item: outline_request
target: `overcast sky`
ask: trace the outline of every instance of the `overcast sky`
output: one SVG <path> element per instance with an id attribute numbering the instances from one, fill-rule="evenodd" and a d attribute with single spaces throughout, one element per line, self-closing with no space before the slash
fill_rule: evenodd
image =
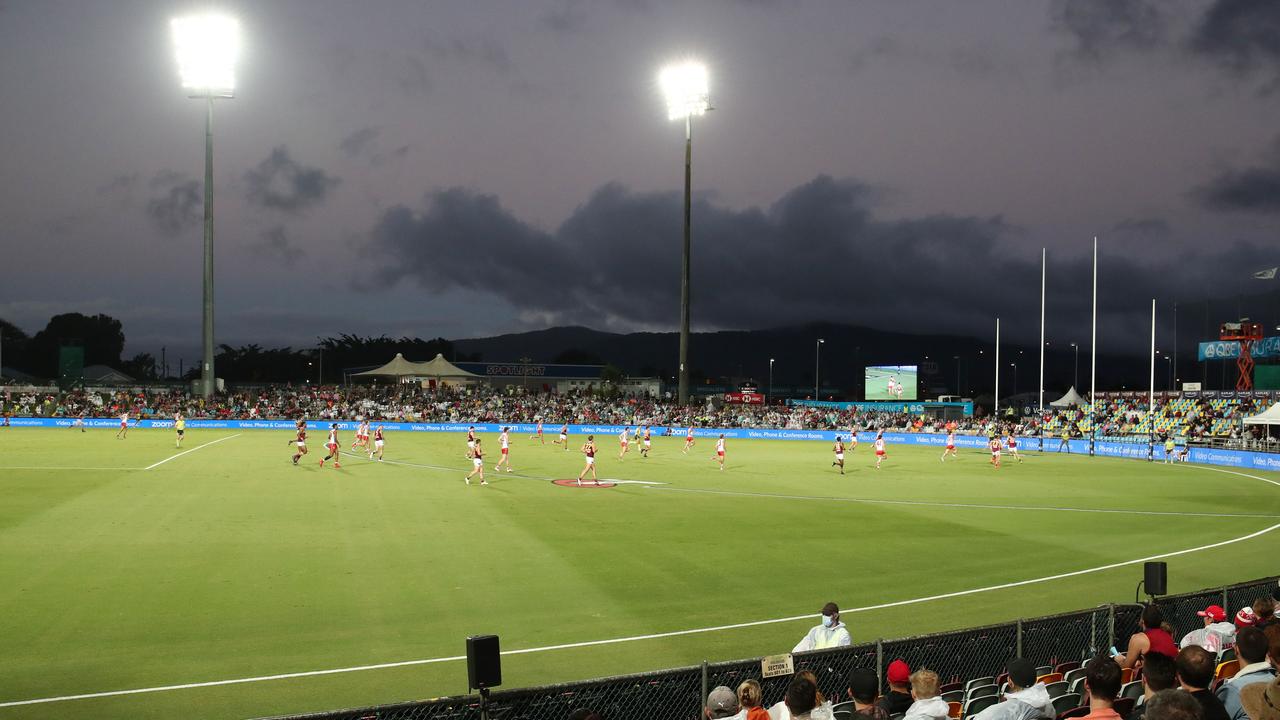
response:
<path id="1" fill-rule="evenodd" d="M 214 126 L 218 342 L 310 346 L 318 335 L 343 333 L 470 337 L 567 323 L 614 330 L 673 329 L 678 320 L 683 127 L 667 121 L 655 77 L 665 60 L 696 55 L 709 65 L 715 111 L 694 123 L 694 328 L 751 328 L 823 319 L 910 330 L 986 333 L 998 313 L 1013 337 L 1035 337 L 1040 247 L 1050 248 L 1050 337 L 1069 342 L 1087 332 L 1088 246 L 1097 234 L 1103 250 L 1103 333 L 1142 333 L 1151 296 L 1166 304 L 1277 288 L 1248 277 L 1280 262 L 1280 4 L 1272 0 L 868 1 L 846 0 L 556 0 L 342 3 L 310 1 L 223 3 L 242 23 L 245 47 L 236 99 L 217 102 Z M 199 348 L 203 108 L 179 89 L 167 21 L 193 8 L 182 3 L 0 0 L 0 315 L 33 334 L 57 311 L 106 312 L 123 320 L 130 353 L 160 349 L 194 358 Z"/>

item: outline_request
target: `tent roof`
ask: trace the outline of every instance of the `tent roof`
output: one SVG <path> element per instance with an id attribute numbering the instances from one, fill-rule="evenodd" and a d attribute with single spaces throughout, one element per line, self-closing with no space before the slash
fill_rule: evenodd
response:
<path id="1" fill-rule="evenodd" d="M 1252 417 L 1243 419 L 1244 424 L 1280 425 L 1280 402 L 1273 405 L 1265 411 Z"/>
<path id="2" fill-rule="evenodd" d="M 361 376 L 427 377 L 440 378 L 478 378 L 479 376 L 461 369 L 444 359 L 442 355 L 438 353 L 436 357 L 426 362 L 413 362 L 405 359 L 401 353 L 397 353 L 393 359 L 381 367 L 355 374 Z"/>
<path id="3" fill-rule="evenodd" d="M 358 376 L 390 376 L 401 377 L 414 376 L 419 374 L 418 367 L 422 364 L 411 362 L 405 359 L 401 353 L 397 353 L 392 360 L 380 367 L 359 373 L 354 374 Z"/>
<path id="4" fill-rule="evenodd" d="M 476 378 L 480 376 L 470 372 L 463 370 L 444 358 L 439 352 L 434 359 L 426 362 L 413 364 L 418 368 L 417 374 L 424 377 L 447 378 L 455 377 Z"/>
<path id="5" fill-rule="evenodd" d="M 105 365 L 96 364 L 83 367 L 82 376 L 85 381 L 94 382 L 123 383 L 135 382 L 134 378 L 120 371 Z"/>
<path id="6" fill-rule="evenodd" d="M 1088 404 L 1086 399 L 1077 393 L 1073 385 L 1061 398 L 1050 403 L 1051 407 L 1068 407 Z"/>

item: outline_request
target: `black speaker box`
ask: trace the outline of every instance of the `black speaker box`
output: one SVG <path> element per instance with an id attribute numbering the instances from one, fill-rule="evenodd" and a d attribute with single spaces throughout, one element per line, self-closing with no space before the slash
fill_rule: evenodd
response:
<path id="1" fill-rule="evenodd" d="M 1167 562 L 1146 562 L 1144 566 L 1144 584 L 1147 594 L 1155 596 L 1159 596 L 1167 594 Z"/>
<path id="2" fill-rule="evenodd" d="M 499 645 L 499 638 L 495 635 L 479 635 L 466 638 L 468 680 L 470 689 L 482 689 L 496 687 L 501 685 L 501 665 Z"/>

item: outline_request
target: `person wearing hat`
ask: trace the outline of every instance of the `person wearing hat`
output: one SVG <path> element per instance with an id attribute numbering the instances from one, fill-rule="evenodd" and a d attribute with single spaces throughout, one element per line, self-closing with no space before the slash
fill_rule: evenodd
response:
<path id="1" fill-rule="evenodd" d="M 983 710 L 976 715 L 977 720 L 1030 720 L 1034 718 L 1047 718 L 1056 716 L 1053 706 L 1053 701 L 1044 684 L 1036 680 L 1036 669 L 1033 663 L 1023 658 L 1016 658 L 1009 661 L 1006 667 L 1008 674 L 1008 689 L 1004 696 L 1004 700 Z"/>
<path id="2" fill-rule="evenodd" d="M 822 608 L 820 616 L 821 624 L 813 627 L 792 650 L 793 653 L 851 645 L 851 637 L 847 627 L 839 620 L 839 609 L 837 603 L 829 602 Z"/>
<path id="3" fill-rule="evenodd" d="M 1235 616 L 1234 621 L 1238 631 L 1245 627 L 1251 627 L 1256 624 L 1257 618 L 1253 611 L 1252 606 L 1245 606 L 1240 609 Z"/>
<path id="4" fill-rule="evenodd" d="M 874 670 L 867 668 L 856 668 L 849 673 L 848 682 L 848 694 L 854 705 L 854 714 L 873 720 L 889 720 L 889 715 L 884 708 L 876 704 L 877 697 L 879 693 L 879 681 Z"/>
<path id="5" fill-rule="evenodd" d="M 1224 608 L 1218 605 L 1211 605 L 1201 611 L 1197 611 L 1197 615 L 1203 618 L 1204 627 L 1187 633 L 1181 640 L 1179 647 L 1184 648 L 1194 645 L 1200 646 L 1211 652 L 1219 652 L 1223 648 L 1235 642 L 1236 628 L 1232 623 L 1226 621 L 1226 612 Z"/>
<path id="6" fill-rule="evenodd" d="M 896 659 L 889 664 L 886 673 L 886 680 L 889 686 L 889 692 L 880 698 L 877 705 L 884 709 L 890 716 L 904 714 L 913 702 L 910 685 L 910 669 L 907 663 L 901 659 Z"/>
<path id="7" fill-rule="evenodd" d="M 1268 649 L 1268 639 L 1264 632 L 1252 627 L 1247 627 L 1240 630 L 1236 637 L 1235 647 L 1237 656 L 1242 666 L 1234 676 L 1219 687 L 1216 694 L 1232 720 L 1242 720 L 1246 717 L 1240 701 L 1240 692 L 1249 685 L 1268 682 L 1276 677 L 1276 672 L 1267 661 Z"/>
<path id="8" fill-rule="evenodd" d="M 740 710 L 738 698 L 734 691 L 726 686 L 718 686 L 709 693 L 705 705 L 705 717 L 709 720 L 716 720 L 726 718 L 745 718 L 746 714 Z"/>
<path id="9" fill-rule="evenodd" d="M 1241 702 L 1249 720 L 1280 720 L 1280 677 L 1268 683 L 1256 683 L 1245 688 L 1241 692 Z"/>

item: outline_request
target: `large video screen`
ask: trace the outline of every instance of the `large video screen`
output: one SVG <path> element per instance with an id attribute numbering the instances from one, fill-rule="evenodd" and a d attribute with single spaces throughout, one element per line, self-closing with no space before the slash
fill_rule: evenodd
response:
<path id="1" fill-rule="evenodd" d="M 869 366 L 865 368 L 864 380 L 865 400 L 917 400 L 917 365 L 902 365 L 900 366 Z"/>

